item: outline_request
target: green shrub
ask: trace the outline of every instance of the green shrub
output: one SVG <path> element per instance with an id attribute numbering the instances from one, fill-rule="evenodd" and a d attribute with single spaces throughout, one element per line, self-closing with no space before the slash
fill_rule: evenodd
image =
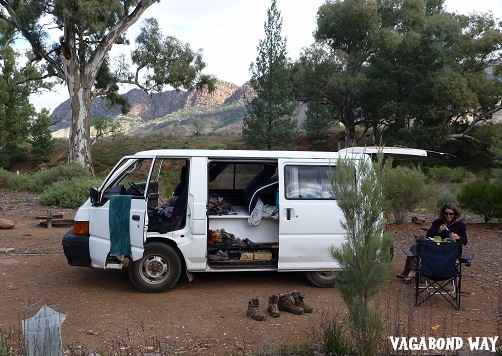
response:
<path id="1" fill-rule="evenodd" d="M 361 159 L 357 164 L 349 160 L 338 159 L 336 179 L 331 182 L 331 186 L 344 217 L 342 225 L 346 230 L 346 239 L 340 247 L 331 247 L 330 252 L 333 257 L 339 264 L 341 269 L 337 274 L 337 282 L 336 287 L 348 309 L 347 323 L 357 354 L 368 355 L 376 354 L 383 332 L 383 322 L 378 308 L 370 302 L 381 290 L 387 281 L 391 266 L 390 250 L 392 245 L 392 237 L 384 231 L 384 226 L 381 216 L 385 201 L 381 193 L 382 189 L 382 176 L 385 170 L 381 165 L 384 156 L 380 155 L 377 163 L 371 168 L 371 164 Z M 334 327 L 331 340 L 333 348 L 343 348 L 344 344 L 340 342 L 340 338 L 344 336 Z M 358 180 L 354 179 L 357 173 Z"/>
<path id="2" fill-rule="evenodd" d="M 14 174 L 2 168 L 0 168 L 0 188 L 8 188 L 9 182 L 11 178 Z"/>
<path id="3" fill-rule="evenodd" d="M 446 204 L 452 204 L 457 205 L 459 204 L 457 196 L 457 192 L 454 189 L 450 188 L 446 190 L 440 193 L 440 194 L 437 201 L 437 211 L 439 212 L 442 206 Z"/>
<path id="4" fill-rule="evenodd" d="M 481 215 L 486 223 L 493 218 L 502 218 L 502 183 L 499 182 L 493 183 L 488 180 L 476 180 L 476 181 L 464 184 L 458 197 L 458 201 L 463 208 L 476 214 Z"/>
<path id="5" fill-rule="evenodd" d="M 30 183 L 30 178 L 28 175 L 22 174 L 12 174 L 12 175 L 9 179 L 8 184 L 8 188 L 14 190 L 20 191 L 24 190 L 28 190 Z"/>
<path id="6" fill-rule="evenodd" d="M 46 169 L 40 170 L 31 175 L 29 187 L 30 191 L 38 192 L 42 192 L 53 183 L 63 180 L 66 180 L 79 177 L 87 177 L 87 171 L 80 164 L 76 163 L 64 163 L 50 169 Z"/>
<path id="7" fill-rule="evenodd" d="M 220 144 L 213 144 L 208 147 L 209 150 L 226 150 L 227 148 L 228 147 L 224 144 L 218 143 Z"/>
<path id="8" fill-rule="evenodd" d="M 89 195 L 89 191 L 91 187 L 101 185 L 101 179 L 85 177 L 79 177 L 61 181 L 54 183 L 43 192 L 40 197 L 41 204 L 52 206 L 59 206 L 63 208 L 77 208 L 85 202 Z"/>
<path id="9" fill-rule="evenodd" d="M 499 182 L 502 183 L 502 168 L 496 168 L 492 171 L 495 182 Z"/>
<path id="10" fill-rule="evenodd" d="M 435 166 L 427 168 L 427 176 L 431 179 L 436 182 L 446 182 L 461 183 L 463 180 L 466 173 L 465 168 L 461 167 L 452 168 L 445 166 Z"/>
<path id="11" fill-rule="evenodd" d="M 425 182 L 427 177 L 418 169 L 401 166 L 391 169 L 389 164 L 385 170 L 383 176 L 383 191 L 387 201 L 388 211 L 394 215 L 396 222 L 400 223 L 404 221 L 405 213 L 411 211 L 417 207 L 419 203 L 425 199 L 429 192 Z"/>
<path id="12" fill-rule="evenodd" d="M 351 343 L 350 335 L 347 331 L 347 327 L 344 318 L 340 315 L 335 315 L 337 316 L 321 321 L 322 338 L 324 350 L 327 355 L 357 355 L 357 351 Z"/>

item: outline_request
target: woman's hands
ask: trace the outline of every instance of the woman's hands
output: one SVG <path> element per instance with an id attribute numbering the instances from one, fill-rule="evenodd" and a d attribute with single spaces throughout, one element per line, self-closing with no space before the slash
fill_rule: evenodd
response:
<path id="1" fill-rule="evenodd" d="M 458 240 L 460 239 L 460 236 L 458 234 L 451 232 L 450 232 L 449 236 L 451 239 Z"/>
<path id="2" fill-rule="evenodd" d="M 451 232 L 450 231 L 449 236 L 450 238 L 455 240 L 459 240 L 460 238 L 460 236 L 458 234 Z M 438 234 L 439 234 L 445 230 L 447 230 L 447 228 L 446 224 L 442 224 L 439 228 L 438 230 Z"/>

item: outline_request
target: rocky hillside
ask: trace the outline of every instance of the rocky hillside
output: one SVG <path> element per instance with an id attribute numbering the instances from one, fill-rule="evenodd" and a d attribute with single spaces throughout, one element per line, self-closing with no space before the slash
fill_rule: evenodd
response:
<path id="1" fill-rule="evenodd" d="M 254 97 L 254 93 L 251 87 L 247 85 L 240 87 L 231 83 L 219 81 L 216 89 L 212 94 L 206 90 L 189 92 L 176 90 L 148 94 L 136 88 L 123 95 L 128 99 L 131 106 L 129 113 L 122 115 L 119 107 L 108 108 L 101 97 L 93 101 L 91 112 L 92 116 L 96 118 L 112 117 L 120 122 L 125 132 L 132 135 L 156 132 L 175 131 L 180 134 L 186 134 L 194 131 L 196 125 L 204 131 L 234 131 L 242 129 L 242 118 L 246 111 L 245 105 L 246 101 Z M 68 128 L 71 115 L 69 99 L 58 106 L 51 115 L 60 121 L 54 127 L 54 131 Z"/>

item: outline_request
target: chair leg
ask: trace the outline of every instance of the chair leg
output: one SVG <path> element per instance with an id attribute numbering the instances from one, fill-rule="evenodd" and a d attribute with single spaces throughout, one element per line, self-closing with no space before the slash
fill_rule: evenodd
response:
<path id="1" fill-rule="evenodd" d="M 415 306 L 417 306 L 419 305 L 418 301 L 419 291 L 419 284 L 421 276 L 419 273 L 415 273 L 414 283 L 415 285 Z"/>
<path id="2" fill-rule="evenodd" d="M 432 296 L 437 294 L 444 298 L 444 299 L 456 309 L 459 311 L 460 307 L 461 275 L 445 281 L 441 281 L 431 280 L 424 276 L 426 286 L 422 287 L 419 287 L 419 275 L 417 275 L 415 283 L 415 306 L 419 306 Z M 445 287 L 451 283 L 452 285 L 453 291 L 446 291 Z M 425 293 L 420 302 L 418 299 L 420 294 Z"/>
<path id="3" fill-rule="evenodd" d="M 460 310 L 460 306 L 461 292 L 461 275 L 459 275 L 455 280 L 457 281 L 456 296 L 456 309 L 459 310 Z"/>

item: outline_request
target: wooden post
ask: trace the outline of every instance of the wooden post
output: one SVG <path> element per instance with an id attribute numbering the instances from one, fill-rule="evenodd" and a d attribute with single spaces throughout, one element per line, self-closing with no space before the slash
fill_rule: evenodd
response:
<path id="1" fill-rule="evenodd" d="M 47 209 L 47 228 L 51 228 L 52 226 L 52 212 L 50 208 L 48 211 Z"/>

